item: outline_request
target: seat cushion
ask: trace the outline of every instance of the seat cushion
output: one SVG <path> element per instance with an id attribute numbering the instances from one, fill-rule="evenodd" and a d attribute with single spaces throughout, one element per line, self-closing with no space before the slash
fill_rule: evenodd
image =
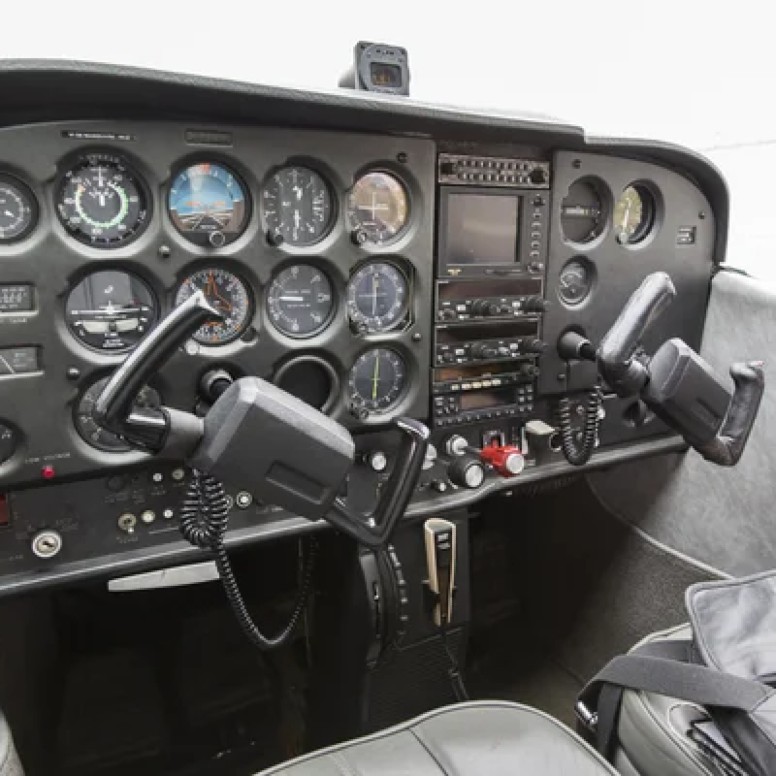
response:
<path id="1" fill-rule="evenodd" d="M 687 734 L 692 721 L 710 718 L 703 708 L 691 703 L 674 698 L 642 691 L 626 691 L 623 696 L 618 728 L 618 749 L 614 758 L 614 763 L 623 776 L 721 776 L 721 772 Z M 692 635 L 688 624 L 651 635 L 637 645 L 663 639 L 689 640 Z"/>
<path id="2" fill-rule="evenodd" d="M 0 776 L 23 776 L 23 772 L 13 742 L 9 727 L 5 718 L 0 711 Z"/>
<path id="3" fill-rule="evenodd" d="M 263 775 L 302 776 L 476 776 L 609 776 L 617 773 L 573 732 L 552 718 L 532 708 L 506 702 L 486 701 L 445 707 L 376 734 L 314 753 L 265 771 Z"/>

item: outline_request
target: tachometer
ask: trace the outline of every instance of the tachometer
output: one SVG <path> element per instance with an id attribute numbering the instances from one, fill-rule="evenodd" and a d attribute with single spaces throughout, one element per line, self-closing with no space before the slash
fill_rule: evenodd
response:
<path id="1" fill-rule="evenodd" d="M 567 195 L 563 200 L 561 206 L 561 223 L 564 236 L 567 241 L 579 244 L 585 244 L 597 238 L 603 231 L 606 225 L 604 198 L 599 181 L 585 178 L 574 182 L 570 187 Z"/>
<path id="2" fill-rule="evenodd" d="M 634 244 L 644 239 L 652 228 L 655 216 L 655 200 L 653 195 L 647 187 L 641 184 L 634 184 L 625 188 L 614 207 L 613 216 L 614 227 L 618 242 L 622 244 Z"/>
<path id="3" fill-rule="evenodd" d="M 333 308 L 333 297 L 331 284 L 323 272 L 312 265 L 300 264 L 285 268 L 271 281 L 267 296 L 267 304 L 269 317 L 277 329 L 288 336 L 302 338 L 311 336 L 324 328 L 330 319 Z"/>
<path id="4" fill-rule="evenodd" d="M 398 402 L 405 390 L 407 369 L 404 359 L 394 350 L 387 348 L 375 348 L 365 352 L 356 360 L 349 374 L 348 382 L 351 403 L 357 408 L 362 408 L 370 412 L 386 412 Z"/>
<path id="5" fill-rule="evenodd" d="M 262 191 L 262 213 L 270 242 L 279 243 L 284 242 L 294 246 L 309 246 L 321 240 L 328 232 L 332 221 L 333 209 L 332 198 L 326 183 L 318 173 L 308 168 L 299 166 L 291 166 L 276 171 L 267 182 Z"/>
<path id="6" fill-rule="evenodd" d="M 221 268 L 204 268 L 194 273 L 185 279 L 178 290 L 175 300 L 176 306 L 181 304 L 199 290 L 203 291 L 209 303 L 223 315 L 223 319 L 208 321 L 199 328 L 192 338 L 205 345 L 222 345 L 234 340 L 244 332 L 250 323 L 252 310 L 251 295 L 247 285 L 233 273 Z"/>
<path id="7" fill-rule="evenodd" d="M 155 323 L 159 312 L 156 300 L 149 286 L 138 276 L 118 270 L 106 270 L 91 273 L 81 280 L 71 291 L 66 302 L 66 320 L 69 330 L 77 339 L 90 348 L 101 351 L 122 352 L 133 348 Z"/>
<path id="8" fill-rule="evenodd" d="M 247 190 L 237 175 L 222 163 L 201 162 L 190 166 L 178 173 L 173 182 L 168 195 L 168 207 L 171 220 L 178 230 L 190 241 L 200 245 L 220 247 L 236 240 L 244 231 L 249 215 Z"/>
<path id="9" fill-rule="evenodd" d="M 36 200 L 28 187 L 13 177 L 5 175 L 0 175 L 0 243 L 8 243 L 21 239 L 31 232 L 37 222 L 38 208 Z"/>
<path id="10" fill-rule="evenodd" d="M 410 207 L 407 189 L 397 177 L 386 172 L 374 171 L 366 174 L 356 181 L 348 196 L 348 205 L 347 212 L 349 224 L 356 242 L 383 245 L 397 239 L 406 228 L 409 218 Z"/>
<path id="11" fill-rule="evenodd" d="M 81 437 L 91 446 L 102 451 L 118 453 L 123 452 L 129 452 L 133 449 L 127 442 L 117 435 L 99 425 L 93 417 L 94 406 L 109 378 L 105 377 L 92 384 L 83 394 L 75 408 L 74 419 L 76 429 Z M 161 399 L 157 391 L 149 387 L 145 386 L 138 395 L 133 405 L 136 408 L 157 408 L 161 406 Z"/>
<path id="12" fill-rule="evenodd" d="M 140 235 L 147 225 L 150 213 L 149 201 L 140 178 L 121 157 L 105 153 L 90 153 L 80 158 L 74 166 L 65 173 L 60 186 L 57 209 L 60 220 L 69 233 L 81 242 L 101 248 L 113 248 L 126 244 Z"/>
<path id="13" fill-rule="evenodd" d="M 406 276 L 398 267 L 391 263 L 382 260 L 365 264 L 353 274 L 347 288 L 347 307 L 350 320 L 358 328 L 362 328 L 371 333 L 385 331 L 395 327 L 405 319 L 409 303 L 409 286 Z"/>

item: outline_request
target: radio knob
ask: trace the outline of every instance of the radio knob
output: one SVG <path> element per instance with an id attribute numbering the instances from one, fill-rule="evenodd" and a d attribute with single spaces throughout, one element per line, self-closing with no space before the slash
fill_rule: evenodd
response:
<path id="1" fill-rule="evenodd" d="M 441 319 L 446 320 L 452 320 L 455 316 L 455 311 L 449 307 L 445 309 L 441 310 L 439 314 Z"/>
<path id="2" fill-rule="evenodd" d="M 531 338 L 526 341 L 525 346 L 525 352 L 539 354 L 541 354 L 545 352 L 547 348 L 547 344 L 543 341 L 537 338 Z"/>
<path id="3" fill-rule="evenodd" d="M 477 343 L 471 347 L 471 356 L 475 359 L 483 360 L 495 358 L 498 354 L 498 350 L 494 347 L 485 343 Z"/>
<path id="4" fill-rule="evenodd" d="M 531 296 L 524 300 L 522 304 L 522 309 L 527 312 L 543 312 L 547 310 L 548 304 L 541 296 Z"/>
<path id="5" fill-rule="evenodd" d="M 464 455 L 455 459 L 450 465 L 448 472 L 449 479 L 456 485 L 469 489 L 477 489 L 483 484 L 485 477 L 485 469 L 482 463 L 476 457 L 469 455 Z"/>
<path id="6" fill-rule="evenodd" d="M 499 311 L 499 306 L 496 304 L 486 299 L 477 299 L 472 302 L 472 312 L 478 316 L 489 316 L 498 315 Z"/>

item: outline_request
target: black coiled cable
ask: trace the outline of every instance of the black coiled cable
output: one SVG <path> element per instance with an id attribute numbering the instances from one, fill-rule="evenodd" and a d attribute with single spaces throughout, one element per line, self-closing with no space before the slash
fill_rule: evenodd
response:
<path id="1" fill-rule="evenodd" d="M 598 435 L 602 398 L 600 389 L 597 385 L 588 392 L 585 409 L 581 443 L 575 439 L 571 416 L 571 400 L 565 396 L 559 401 L 558 412 L 562 449 L 566 458 L 572 465 L 581 466 L 588 462 L 593 452 Z"/>
<path id="2" fill-rule="evenodd" d="M 180 530 L 184 538 L 196 547 L 214 552 L 216 567 L 227 597 L 240 625 L 252 643 L 261 650 L 269 650 L 282 646 L 291 636 L 303 612 L 311 588 L 318 543 L 312 538 L 307 558 L 303 565 L 300 588 L 294 608 L 288 623 L 275 637 L 268 637 L 261 633 L 251 617 L 240 590 L 224 545 L 224 538 L 227 530 L 229 506 L 226 493 L 222 484 L 213 477 L 194 470 L 187 491 L 181 511 Z"/>

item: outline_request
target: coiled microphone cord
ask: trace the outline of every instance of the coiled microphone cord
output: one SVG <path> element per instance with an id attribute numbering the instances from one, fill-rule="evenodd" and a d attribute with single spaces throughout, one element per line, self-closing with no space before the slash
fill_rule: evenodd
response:
<path id="1" fill-rule="evenodd" d="M 597 385 L 588 392 L 585 408 L 584 423 L 581 442 L 576 441 L 571 420 L 571 400 L 565 396 L 559 400 L 558 413 L 562 449 L 566 458 L 572 465 L 581 466 L 588 462 L 593 452 L 598 435 L 600 423 L 600 411 L 602 403 L 601 389 Z"/>
<path id="2" fill-rule="evenodd" d="M 224 543 L 227 528 L 229 507 L 226 493 L 222 483 L 213 477 L 194 470 L 186 494 L 180 516 L 180 531 L 184 538 L 193 545 L 214 552 L 216 567 L 228 600 L 241 627 L 251 642 L 258 648 L 265 651 L 277 648 L 286 643 L 291 636 L 304 610 L 312 585 L 317 547 L 316 539 L 311 539 L 307 556 L 303 563 L 299 593 L 291 616 L 285 627 L 274 637 L 265 636 L 256 625 L 248 610 L 232 568 Z"/>

